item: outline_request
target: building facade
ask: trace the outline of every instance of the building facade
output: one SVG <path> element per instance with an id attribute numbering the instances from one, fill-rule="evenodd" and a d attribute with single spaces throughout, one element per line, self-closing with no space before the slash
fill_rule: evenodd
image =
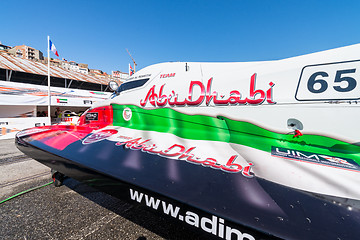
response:
<path id="1" fill-rule="evenodd" d="M 79 63 L 78 65 L 79 69 L 80 74 L 81 73 L 88 74 L 89 73 L 88 64 Z"/>
<path id="2" fill-rule="evenodd" d="M 127 79 L 129 78 L 129 74 L 127 73 L 126 73 L 119 71 L 112 71 L 112 77 L 121 81 L 122 82 L 123 82 Z"/>
<path id="3" fill-rule="evenodd" d="M 25 59 L 38 61 L 44 59 L 43 54 L 42 52 L 38 50 L 31 47 L 24 45 L 20 45 L 22 46 L 16 46 L 12 48 L 7 50 L 10 54 L 14 55 L 17 57 Z"/>
<path id="4" fill-rule="evenodd" d="M 6 50 L 4 51 L 11 49 L 11 47 L 3 44 L 0 42 L 0 50 Z"/>
<path id="5" fill-rule="evenodd" d="M 61 67 L 67 70 L 70 70 L 70 63 L 67 61 L 62 61 L 61 63 Z"/>

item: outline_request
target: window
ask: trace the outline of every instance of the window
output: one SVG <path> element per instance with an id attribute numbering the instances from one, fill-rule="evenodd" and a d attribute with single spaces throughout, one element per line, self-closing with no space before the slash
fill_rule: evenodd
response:
<path id="1" fill-rule="evenodd" d="M 149 79 L 149 78 L 145 79 L 137 80 L 134 81 L 126 82 L 120 85 L 116 92 L 117 96 L 118 95 L 123 91 L 124 91 L 140 87 L 144 85 Z"/>

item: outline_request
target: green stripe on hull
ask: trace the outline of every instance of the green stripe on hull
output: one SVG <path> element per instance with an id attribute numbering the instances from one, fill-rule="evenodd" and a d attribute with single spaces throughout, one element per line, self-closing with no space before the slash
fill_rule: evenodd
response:
<path id="1" fill-rule="evenodd" d="M 238 144 L 264 151 L 271 152 L 272 146 L 303 151 L 332 156 L 346 158 L 350 158 L 360 164 L 360 146 L 355 145 L 324 136 L 305 134 L 298 138 L 293 138 L 293 134 L 283 134 L 270 131 L 248 122 L 232 120 L 228 118 L 222 117 L 217 118 L 203 115 L 189 115 L 178 112 L 172 109 L 166 108 L 148 110 L 132 105 L 124 105 L 112 104 L 114 115 L 113 122 L 114 126 L 120 126 L 132 129 L 170 133 L 182 138 L 194 140 L 202 140 L 226 142 Z M 130 121 L 125 121 L 122 114 L 125 108 L 130 108 L 132 112 L 132 117 Z"/>
<path id="2" fill-rule="evenodd" d="M 113 119 L 113 125 L 125 127 L 133 129 L 161 132 L 171 133 L 177 136 L 184 138 L 196 140 L 206 140 L 228 142 L 229 140 L 229 133 L 225 121 L 212 117 L 200 115 L 188 115 L 166 108 L 150 110 L 146 110 L 132 105 L 116 105 L 112 105 L 114 114 Z M 130 121 L 125 121 L 122 115 L 124 108 L 130 108 L 132 112 L 132 117 Z"/>
<path id="3" fill-rule="evenodd" d="M 293 149 L 300 151 L 307 151 L 326 155 L 347 157 L 344 154 L 354 154 L 360 156 L 360 146 L 355 145 L 324 136 L 314 135 L 309 135 L 305 134 L 298 138 L 294 138 L 292 134 L 284 134 L 273 132 L 247 122 L 237 121 L 226 118 L 224 118 L 230 130 L 230 142 L 249 146 L 261 150 L 269 152 L 271 151 L 271 146 Z"/>

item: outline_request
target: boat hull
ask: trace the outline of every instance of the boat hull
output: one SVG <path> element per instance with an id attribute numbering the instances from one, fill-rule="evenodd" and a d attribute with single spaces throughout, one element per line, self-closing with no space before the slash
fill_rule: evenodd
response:
<path id="1" fill-rule="evenodd" d="M 337 198 L 330 201 L 329 197 L 306 192 L 287 187 L 256 177 L 248 178 L 240 174 L 232 174 L 174 159 L 169 159 L 162 156 L 128 148 L 124 145 L 116 146 L 114 141 L 105 139 L 85 145 L 83 141 L 91 135 L 90 130 L 69 126 L 56 129 L 48 130 L 39 128 L 39 133 L 31 134 L 19 134 L 16 139 L 17 147 L 29 156 L 57 171 L 134 204 L 141 204 L 156 212 L 174 217 L 171 213 L 166 214 L 163 207 L 169 204 L 180 209 L 175 216 L 178 220 L 225 239 L 227 235 L 236 230 L 241 232 L 243 239 L 273 238 L 294 239 L 329 239 L 336 236 L 342 239 L 348 239 L 360 232 L 359 209 L 347 207 L 344 203 L 349 200 Z M 54 136 L 63 136 L 63 144 L 59 149 L 53 148 L 49 142 Z M 144 198 L 153 199 L 155 205 L 158 199 L 159 204 L 157 209 Z M 200 215 L 198 225 L 195 217 Z M 75 138 L 72 132 L 79 133 Z M 139 199 L 140 195 L 144 195 L 143 199 Z M 202 226 L 201 219 L 205 219 Z"/>

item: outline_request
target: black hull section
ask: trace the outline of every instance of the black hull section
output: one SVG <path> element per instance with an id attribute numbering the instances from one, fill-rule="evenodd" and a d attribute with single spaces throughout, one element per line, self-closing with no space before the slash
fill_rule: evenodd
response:
<path id="1" fill-rule="evenodd" d="M 160 201 L 160 206 L 156 212 L 171 216 L 160 209 L 163 203 L 179 207 L 178 220 L 186 223 L 224 239 L 229 229 L 236 229 L 241 232 L 244 239 L 252 239 L 245 234 L 251 235 L 256 239 L 271 239 L 277 237 L 287 239 L 355 239 L 360 233 L 360 213 L 358 208 L 349 208 L 307 193 L 286 187 L 258 178 L 246 178 L 240 174 L 232 174 L 191 164 L 178 160 L 169 159 L 139 151 L 126 149 L 121 146 L 115 146 L 114 142 L 105 140 L 89 145 L 84 145 L 79 141 L 74 142 L 63 150 L 54 149 L 38 141 L 31 140 L 27 137 L 21 138 L 17 137 L 16 142 L 19 149 L 27 155 L 48 166 L 70 177 L 86 183 L 114 196 L 135 204 L 142 204 L 153 210 L 153 205 L 149 206 L 144 201 L 135 200 L 134 191 Z M 197 227 L 194 215 L 188 212 L 196 213 L 202 219 L 211 219 L 201 227 L 201 219 Z M 216 219 L 217 225 L 215 231 L 213 226 Z"/>

